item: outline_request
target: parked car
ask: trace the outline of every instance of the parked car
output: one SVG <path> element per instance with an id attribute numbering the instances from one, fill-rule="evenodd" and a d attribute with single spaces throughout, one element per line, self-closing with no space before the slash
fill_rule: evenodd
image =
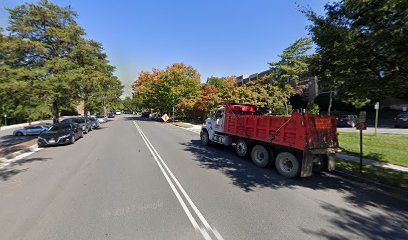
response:
<path id="1" fill-rule="evenodd" d="M 142 118 L 149 118 L 150 114 L 151 114 L 151 110 L 147 108 L 143 108 L 145 109 L 142 109 L 141 114 Z"/>
<path id="2" fill-rule="evenodd" d="M 355 127 L 355 124 L 356 126 L 358 120 L 358 116 L 354 115 L 341 115 L 343 116 L 339 116 L 337 120 L 337 127 Z"/>
<path id="3" fill-rule="evenodd" d="M 38 146 L 41 147 L 56 145 L 73 144 L 76 140 L 82 137 L 83 137 L 83 132 L 79 124 L 75 123 L 57 123 L 59 124 L 54 124 L 49 130 L 40 134 L 38 138 Z"/>
<path id="4" fill-rule="evenodd" d="M 94 117 L 88 116 L 86 117 L 85 117 L 91 124 L 92 129 L 96 129 L 100 128 L 100 124 L 99 121 Z"/>
<path id="5" fill-rule="evenodd" d="M 97 117 L 96 115 L 96 119 L 100 122 L 98 123 L 103 123 L 107 122 L 107 117 L 105 116 L 98 115 Z"/>
<path id="6" fill-rule="evenodd" d="M 38 135 L 45 131 L 46 131 L 51 127 L 48 125 L 32 125 L 34 126 L 29 126 L 25 127 L 22 129 L 15 130 L 13 133 L 13 135 L 17 136 L 34 135 Z"/>
<path id="7" fill-rule="evenodd" d="M 121 111 L 116 111 L 115 114 L 117 115 L 121 115 Z"/>
<path id="8" fill-rule="evenodd" d="M 408 127 L 408 112 L 404 112 L 406 113 L 401 113 L 397 115 L 394 119 L 394 127 L 399 128 Z"/>
<path id="9" fill-rule="evenodd" d="M 61 121 L 61 123 L 77 123 L 80 127 L 83 132 L 83 133 L 87 134 L 90 131 L 92 131 L 92 126 L 91 122 L 83 117 L 78 117 L 80 118 L 68 118 Z"/>
<path id="10" fill-rule="evenodd" d="M 108 113 L 107 117 L 110 118 L 115 118 L 115 114 L 113 113 Z"/>

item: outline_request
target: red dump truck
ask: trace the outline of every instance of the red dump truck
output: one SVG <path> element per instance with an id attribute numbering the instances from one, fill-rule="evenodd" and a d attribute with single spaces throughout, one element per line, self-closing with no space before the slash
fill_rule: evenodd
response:
<path id="1" fill-rule="evenodd" d="M 234 145 L 236 154 L 241 157 L 250 156 L 254 164 L 260 167 L 265 167 L 271 164 L 275 165 L 278 172 L 282 175 L 291 178 L 298 176 L 305 177 L 311 176 L 313 171 L 334 170 L 335 161 L 334 154 L 339 151 L 338 139 L 338 135 L 336 127 L 336 119 L 332 117 L 293 112 L 290 116 L 273 116 L 261 115 L 257 110 L 256 106 L 250 105 L 228 103 L 223 107 L 219 108 L 212 117 L 208 118 L 203 126 L 200 134 L 200 138 L 203 145 L 208 145 L 212 143 L 227 145 Z"/>

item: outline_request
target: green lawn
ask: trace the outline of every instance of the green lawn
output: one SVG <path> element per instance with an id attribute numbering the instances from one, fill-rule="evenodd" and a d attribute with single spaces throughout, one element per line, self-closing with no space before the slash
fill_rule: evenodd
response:
<path id="1" fill-rule="evenodd" d="M 377 134 L 377 136 L 370 134 L 363 134 L 363 154 L 365 158 L 368 158 L 398 165 L 408 167 L 408 135 Z M 339 142 L 340 146 L 346 149 L 345 153 L 352 155 L 359 156 L 359 133 L 351 133 L 341 132 L 339 136 Z"/>
<path id="2" fill-rule="evenodd" d="M 336 159 L 336 170 L 350 173 L 354 175 L 368 179 L 373 181 L 392 186 L 397 187 L 404 189 L 408 189 L 408 174 L 401 172 L 374 166 L 370 165 L 363 165 L 363 170 L 361 174 L 359 171 L 359 163 L 348 162 L 341 159 Z"/>

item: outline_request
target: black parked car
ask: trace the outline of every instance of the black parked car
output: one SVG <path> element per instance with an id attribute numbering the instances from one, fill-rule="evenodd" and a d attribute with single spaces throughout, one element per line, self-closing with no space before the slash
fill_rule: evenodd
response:
<path id="1" fill-rule="evenodd" d="M 115 114 L 113 113 L 108 113 L 107 117 L 110 118 L 115 118 Z"/>
<path id="2" fill-rule="evenodd" d="M 394 119 L 394 125 L 397 129 L 398 128 L 408 127 L 408 113 L 401 113 L 397 115 Z"/>
<path id="3" fill-rule="evenodd" d="M 59 124 L 54 124 L 49 130 L 40 134 L 38 138 L 38 146 L 41 147 L 53 145 L 73 144 L 75 141 L 83 136 L 83 132 L 81 128 L 78 124 L 74 123 L 57 123 Z"/>
<path id="4" fill-rule="evenodd" d="M 91 124 L 92 129 L 96 129 L 100 128 L 100 124 L 98 120 L 97 121 L 96 117 L 86 116 L 88 117 L 85 117 Z"/>
<path id="5" fill-rule="evenodd" d="M 80 118 L 68 118 L 61 121 L 61 123 L 77 123 L 85 134 L 92 130 L 92 126 L 90 121 L 83 117 L 78 117 Z"/>

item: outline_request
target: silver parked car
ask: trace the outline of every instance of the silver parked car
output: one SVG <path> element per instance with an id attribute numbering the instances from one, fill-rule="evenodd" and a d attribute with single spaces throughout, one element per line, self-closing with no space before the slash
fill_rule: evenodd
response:
<path id="1" fill-rule="evenodd" d="M 47 131 L 50 127 L 49 125 L 36 125 L 34 126 L 29 126 L 25 127 L 22 129 L 15 130 L 13 133 L 13 135 L 17 136 L 34 135 L 38 135 L 42 133 L 43 132 Z"/>

